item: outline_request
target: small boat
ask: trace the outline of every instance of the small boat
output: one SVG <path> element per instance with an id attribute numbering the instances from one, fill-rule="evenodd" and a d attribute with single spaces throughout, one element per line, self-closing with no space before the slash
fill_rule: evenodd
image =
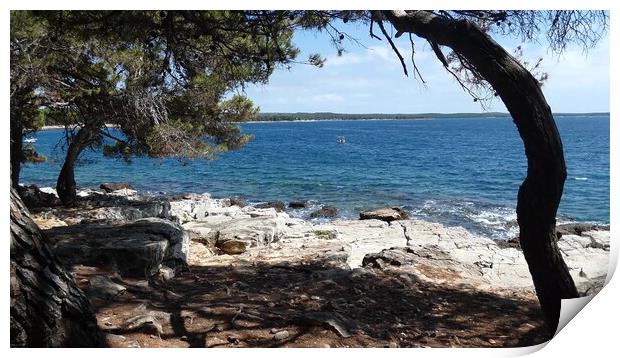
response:
<path id="1" fill-rule="evenodd" d="M 37 139 L 35 138 L 28 138 L 23 140 L 25 141 L 23 142 L 29 143 L 33 143 L 37 141 Z"/>
<path id="2" fill-rule="evenodd" d="M 338 136 L 337 139 L 337 143 L 340 144 L 345 144 L 346 142 L 346 140 L 344 136 Z"/>

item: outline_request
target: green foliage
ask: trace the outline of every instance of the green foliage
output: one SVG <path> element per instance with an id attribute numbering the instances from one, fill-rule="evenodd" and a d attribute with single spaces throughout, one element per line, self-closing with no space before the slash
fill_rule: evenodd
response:
<path id="1" fill-rule="evenodd" d="M 335 232 L 328 230 L 314 230 L 313 233 L 318 237 L 316 238 L 327 240 L 333 240 L 337 238 L 337 236 Z"/>
<path id="2" fill-rule="evenodd" d="M 31 143 L 29 143 L 24 146 L 23 151 L 22 163 L 42 163 L 47 161 L 47 157 L 38 153 L 35 148 Z"/>
<path id="3" fill-rule="evenodd" d="M 286 11 L 171 11 L 11 11 L 11 121 L 33 130 L 40 128 L 41 123 L 66 125 L 68 141 L 74 140 L 77 128 L 85 128 L 91 133 L 81 146 L 97 146 L 103 136 L 111 137 L 115 143 L 103 147 L 104 154 L 121 157 L 127 160 L 133 155 L 168 156 L 184 158 L 213 157 L 217 152 L 240 148 L 253 137 L 243 133 L 235 123 L 257 118 L 258 110 L 249 99 L 239 94 L 226 99 L 228 94 L 243 88 L 248 83 L 266 83 L 274 69 L 294 62 L 300 51 L 292 44 L 293 29 Z M 114 137 L 104 129 L 106 123 L 116 125 L 123 134 L 122 138 Z M 308 61 L 317 66 L 323 65 L 320 56 L 316 55 Z"/>
<path id="4" fill-rule="evenodd" d="M 244 96 L 236 95 L 231 98 L 220 103 L 219 108 L 220 115 L 229 121 L 236 122 L 242 122 L 256 119 L 260 110 L 258 107 L 254 107 L 253 102 Z"/>

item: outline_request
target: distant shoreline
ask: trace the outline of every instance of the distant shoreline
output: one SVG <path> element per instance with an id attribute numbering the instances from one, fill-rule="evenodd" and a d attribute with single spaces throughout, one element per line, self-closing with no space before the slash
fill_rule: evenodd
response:
<path id="1" fill-rule="evenodd" d="M 308 113 L 267 113 L 261 114 L 257 120 L 238 122 L 233 123 L 240 124 L 248 123 L 253 124 L 258 123 L 287 122 L 300 122 L 339 121 L 371 121 L 394 120 L 425 120 L 442 119 L 493 118 L 511 118 L 510 114 L 501 112 L 479 113 L 432 113 L 410 114 L 352 114 L 324 112 Z M 553 117 L 570 117 L 585 116 L 589 117 L 610 116 L 610 112 L 594 112 L 590 113 L 555 113 Z M 47 130 L 64 129 L 65 125 L 45 125 L 40 130 Z M 105 124 L 109 128 L 116 128 L 119 126 L 112 124 Z"/>
<path id="2" fill-rule="evenodd" d="M 453 118 L 458 119 L 463 118 L 511 118 L 510 114 L 505 112 L 469 113 L 418 113 L 414 114 L 394 113 L 385 114 L 381 113 L 362 113 L 358 114 L 325 112 L 317 112 L 313 113 L 307 112 L 285 113 L 272 113 L 266 112 L 260 114 L 258 119 L 250 122 L 302 121 L 339 120 L 405 120 L 436 119 Z M 578 116 L 610 116 L 609 112 L 568 113 L 567 113 L 558 112 L 553 115 L 557 117 Z"/>

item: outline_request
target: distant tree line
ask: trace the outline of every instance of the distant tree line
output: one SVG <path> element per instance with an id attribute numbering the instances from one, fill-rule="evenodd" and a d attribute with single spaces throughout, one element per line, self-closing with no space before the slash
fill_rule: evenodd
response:
<path id="1" fill-rule="evenodd" d="M 304 112 L 286 113 L 274 112 L 272 113 L 259 113 L 257 120 L 264 121 L 293 121 L 316 120 L 359 120 L 382 119 L 422 119 L 445 118 L 487 118 L 504 117 L 509 118 L 511 114 L 500 112 L 466 113 L 363 113 L 359 114 L 326 112 Z M 598 116 L 609 115 L 609 112 L 597 112 L 593 113 L 556 113 L 555 116 Z"/>
<path id="2" fill-rule="evenodd" d="M 510 113 L 500 112 L 466 113 L 356 113 L 316 112 L 266 112 L 252 115 L 245 118 L 240 118 L 237 122 L 242 122 L 250 120 L 264 121 L 268 122 L 285 121 L 330 120 L 365 120 L 380 119 L 378 120 L 391 119 L 399 120 L 408 119 L 428 119 L 451 118 L 510 118 Z M 555 113 L 555 116 L 560 117 L 595 116 L 609 116 L 609 112 L 589 112 L 587 113 Z M 63 121 L 59 121 L 52 118 L 46 117 L 44 121 L 45 126 L 65 125 Z"/>

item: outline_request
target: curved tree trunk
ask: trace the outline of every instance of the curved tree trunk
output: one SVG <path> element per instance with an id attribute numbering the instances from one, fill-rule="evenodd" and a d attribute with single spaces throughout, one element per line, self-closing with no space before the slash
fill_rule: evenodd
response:
<path id="1" fill-rule="evenodd" d="M 67 151 L 66 157 L 58 177 L 56 187 L 57 193 L 64 206 L 75 206 L 77 199 L 77 194 L 75 178 L 75 168 L 76 162 L 84 148 L 86 148 L 90 143 L 92 136 L 92 132 L 86 127 L 80 129 L 69 145 Z"/>
<path id="2" fill-rule="evenodd" d="M 11 142 L 10 147 L 10 161 L 11 179 L 12 187 L 17 188 L 19 184 L 19 180 L 22 160 L 23 160 L 23 127 L 20 125 L 18 120 L 14 120 L 16 121 L 11 121 L 10 128 L 10 138 Z"/>
<path id="3" fill-rule="evenodd" d="M 556 214 L 562 194 L 566 171 L 561 140 L 550 109 L 536 79 L 516 60 L 477 26 L 469 21 L 444 18 L 427 11 L 384 11 L 383 14 L 399 32 L 409 32 L 440 45 L 448 46 L 468 60 L 490 84 L 503 101 L 511 115 L 523 141 L 528 163 L 527 177 L 519 189 L 517 208 L 517 218 L 520 229 L 520 241 L 549 330 L 555 332 L 559 319 L 561 299 L 578 297 L 578 293 L 556 243 Z"/>
<path id="4" fill-rule="evenodd" d="M 11 187 L 10 218 L 11 239 L 10 244 L 10 295 L 11 299 L 10 318 L 10 347 L 95 347 L 102 346 L 102 340 L 91 305 L 83 293 L 76 285 L 73 279 L 54 258 L 42 235 L 15 190 Z"/>

